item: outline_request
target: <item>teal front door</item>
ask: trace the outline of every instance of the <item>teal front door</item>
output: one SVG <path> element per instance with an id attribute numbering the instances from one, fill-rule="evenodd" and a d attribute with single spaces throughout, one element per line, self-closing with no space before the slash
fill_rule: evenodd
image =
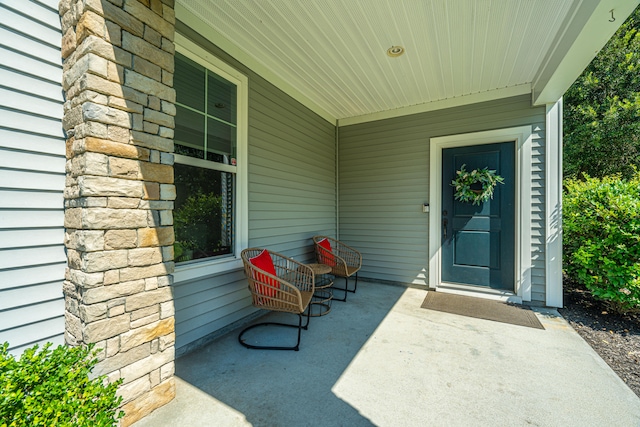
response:
<path id="1" fill-rule="evenodd" d="M 505 290 L 514 291 L 515 254 L 515 150 L 514 142 L 492 144 L 443 149 L 443 178 L 441 223 L 442 261 L 441 282 L 470 285 Z M 494 192 L 494 198 L 479 205 L 455 200 L 451 182 L 464 164 L 467 171 L 488 167 L 504 178 L 504 184 L 498 184 Z"/>

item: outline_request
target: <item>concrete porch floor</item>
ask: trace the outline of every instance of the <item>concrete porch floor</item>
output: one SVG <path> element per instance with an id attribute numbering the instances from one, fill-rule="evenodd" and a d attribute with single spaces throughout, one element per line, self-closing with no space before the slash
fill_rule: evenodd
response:
<path id="1" fill-rule="evenodd" d="M 160 426 L 572 426 L 640 426 L 640 400 L 555 310 L 541 309 L 535 310 L 546 330 L 517 326 L 433 311 L 420 308 L 427 290 L 360 282 L 357 294 L 350 294 L 346 303 L 335 301 L 329 315 L 312 319 L 308 331 L 303 331 L 300 352 L 250 350 L 239 345 L 236 331 L 176 360 L 177 396 L 173 401 L 136 423 L 135 427 Z M 284 328 L 284 334 L 267 332 L 281 343 L 293 339 L 294 329 Z M 270 320 L 281 316 L 269 314 Z"/>

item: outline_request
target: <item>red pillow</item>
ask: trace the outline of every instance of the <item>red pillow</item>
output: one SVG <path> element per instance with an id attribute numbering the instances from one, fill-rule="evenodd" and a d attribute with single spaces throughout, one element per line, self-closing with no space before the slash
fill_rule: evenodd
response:
<path id="1" fill-rule="evenodd" d="M 257 292 L 268 297 L 272 297 L 276 295 L 277 291 L 276 289 L 260 284 L 265 283 L 273 286 L 276 288 L 280 288 L 280 283 L 276 280 L 260 272 L 253 270 L 253 278 L 256 282 L 256 288 Z M 261 253 L 256 256 L 248 259 L 250 263 L 259 269 L 276 276 L 276 270 L 272 259 L 267 250 L 265 248 Z"/>
<path id="2" fill-rule="evenodd" d="M 331 266 L 335 266 L 336 262 L 334 254 L 332 253 L 332 249 L 330 241 L 326 238 L 321 240 L 316 243 L 327 251 L 319 250 L 319 261 L 324 264 Z"/>

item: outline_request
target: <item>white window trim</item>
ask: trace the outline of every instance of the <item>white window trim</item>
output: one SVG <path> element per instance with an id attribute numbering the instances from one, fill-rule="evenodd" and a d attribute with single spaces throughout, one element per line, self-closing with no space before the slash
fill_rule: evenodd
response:
<path id="1" fill-rule="evenodd" d="M 242 262 L 240 256 L 240 251 L 248 246 L 248 91 L 248 77 L 181 35 L 176 33 L 175 38 L 176 51 L 214 72 L 237 86 L 237 109 L 238 113 L 236 150 L 237 160 L 237 166 L 218 164 L 215 169 L 227 172 L 235 172 L 236 186 L 234 209 L 234 246 L 232 255 L 224 256 L 181 264 L 177 264 L 173 275 L 175 282 L 186 281 L 242 268 Z M 176 159 L 186 160 L 182 163 L 197 164 L 199 159 L 176 155 Z"/>
<path id="2" fill-rule="evenodd" d="M 496 130 L 431 138 L 430 143 L 430 193 L 429 200 L 430 206 L 429 229 L 429 287 L 436 289 L 442 284 L 441 277 L 441 239 L 442 161 L 442 149 L 456 147 L 515 141 L 516 155 L 515 175 L 516 179 L 516 229 L 515 248 L 516 252 L 515 265 L 515 294 L 525 301 L 531 301 L 531 271 L 532 267 L 531 254 L 531 183 L 532 173 L 531 168 L 532 126 L 523 126 Z"/>

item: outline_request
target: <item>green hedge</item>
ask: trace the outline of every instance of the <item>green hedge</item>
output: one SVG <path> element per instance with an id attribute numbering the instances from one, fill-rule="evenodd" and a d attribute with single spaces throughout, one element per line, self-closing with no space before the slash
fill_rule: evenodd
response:
<path id="1" fill-rule="evenodd" d="M 104 427 L 117 425 L 117 420 L 125 414 L 117 410 L 123 398 L 115 395 L 121 380 L 107 385 L 104 377 L 90 379 L 89 374 L 97 362 L 92 346 L 86 347 L 71 347 L 61 346 L 51 350 L 51 343 L 45 344 L 40 350 L 38 345 L 26 350 L 19 359 L 8 353 L 8 343 L 0 344 L 0 427 L 27 426 L 31 427 L 48 426 L 65 427 L 69 426 Z"/>
<path id="2" fill-rule="evenodd" d="M 569 278 L 585 285 L 597 299 L 606 301 L 615 311 L 622 312 L 640 309 L 640 173 L 636 173 L 632 179 L 624 180 L 617 176 L 605 177 L 601 179 L 586 177 L 584 181 L 576 180 L 566 180 L 563 201 L 563 222 L 565 271 Z"/>

